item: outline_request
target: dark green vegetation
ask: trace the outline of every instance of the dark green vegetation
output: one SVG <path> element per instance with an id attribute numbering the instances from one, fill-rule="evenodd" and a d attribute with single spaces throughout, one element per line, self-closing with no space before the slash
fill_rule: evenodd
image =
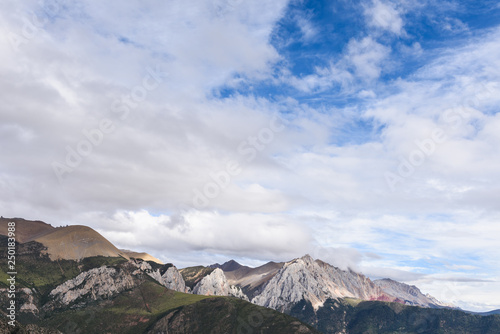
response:
<path id="1" fill-rule="evenodd" d="M 186 294 L 173 291 L 161 286 L 146 276 L 143 281 L 135 288 L 121 293 L 114 298 L 92 303 L 84 308 L 66 310 L 62 312 L 54 313 L 50 317 L 41 320 L 39 324 L 44 327 L 57 329 L 64 333 L 94 333 L 98 328 L 101 333 L 143 333 L 165 314 L 170 310 L 198 302 L 209 297 L 203 296 Z"/>
<path id="2" fill-rule="evenodd" d="M 0 294 L 0 333 L 31 333 L 35 334 L 70 333 L 121 333 L 215 333 L 318 333 L 316 330 L 287 315 L 248 303 L 239 299 L 227 297 L 212 297 L 188 294 L 173 291 L 166 288 L 145 274 L 133 274 L 137 269 L 122 258 L 100 257 L 86 258 L 80 261 L 65 260 L 51 261 L 43 252 L 45 246 L 36 242 L 28 242 L 23 244 L 17 244 L 18 255 L 16 259 L 17 281 L 17 288 L 30 288 L 33 293 L 31 302 L 29 295 L 18 293 L 16 300 L 18 307 L 26 303 L 36 307 L 37 312 L 18 312 L 17 319 L 21 322 L 15 327 L 8 326 L 4 311 L 9 301 L 5 294 Z M 50 291 L 62 283 L 74 278 L 83 272 L 103 265 L 110 266 L 126 273 L 133 281 L 133 287 L 107 298 L 92 299 L 89 295 L 85 295 L 87 299 L 62 309 L 46 307 L 51 300 Z M 0 236 L 0 288 L 6 288 L 7 277 L 6 240 Z M 190 271 L 198 280 L 211 271 L 195 271 Z M 154 266 L 156 270 L 165 271 L 171 264 Z"/>
<path id="3" fill-rule="evenodd" d="M 66 260 L 51 261 L 44 253 L 44 245 L 34 241 L 17 245 L 16 267 L 18 288 L 30 288 L 33 294 L 19 293 L 17 297 L 18 306 L 28 304 L 36 308 L 36 312 L 19 312 L 17 318 L 21 323 L 15 328 L 8 327 L 4 314 L 8 301 L 5 293 L 0 293 L 0 333 L 34 333 L 38 334 L 67 333 L 217 333 L 223 333 L 325 333 L 374 334 L 378 333 L 479 334 L 500 333 L 500 315 L 482 316 L 449 309 L 428 309 L 392 303 L 363 301 L 351 299 L 329 300 L 316 312 L 309 302 L 303 301 L 295 305 L 285 314 L 251 304 L 239 299 L 227 297 L 212 297 L 180 293 L 167 289 L 144 273 L 137 274 L 137 267 L 123 258 L 103 257 L 90 257 L 80 261 Z M 47 307 L 51 301 L 50 291 L 60 284 L 77 276 L 81 273 L 104 265 L 113 267 L 130 279 L 131 285 L 109 297 L 92 299 L 90 293 L 84 294 L 78 302 L 61 308 Z M 213 269 L 199 266 L 180 270 L 188 285 L 192 287 L 205 276 L 211 273 Z M 0 288 L 6 288 L 7 266 L 5 237 L 0 236 Z M 155 271 L 165 272 L 172 264 L 161 265 L 149 262 Z M 315 327 L 317 331 L 292 317 L 297 318 Z M 113 284 L 104 280 L 97 284 Z"/>
<path id="4" fill-rule="evenodd" d="M 324 333 L 337 333 L 345 330 L 350 334 L 364 333 L 362 334 L 405 333 L 440 334 L 500 334 L 500 315 L 486 316 L 472 315 L 458 310 L 446 309 L 433 309 L 410 306 L 394 303 L 371 301 L 358 301 L 350 299 L 338 300 L 329 300 L 315 312 L 311 304 L 303 301 L 295 305 L 288 313 L 307 323 L 311 324 L 320 331 Z"/>
<path id="5" fill-rule="evenodd" d="M 183 307 L 169 312 L 159 321 L 155 325 L 149 333 L 170 333 L 174 334 L 181 333 L 211 333 L 215 334 L 224 333 L 235 333 L 242 334 L 259 333 L 280 334 L 303 333 L 319 333 L 314 329 L 287 315 L 273 310 L 257 306 L 239 299 L 227 297 L 221 297 L 217 298 L 209 298 L 194 304 Z"/>
<path id="6" fill-rule="evenodd" d="M 128 261 L 124 258 L 102 257 L 93 257 L 85 258 L 79 262 L 71 260 L 63 260 L 51 261 L 47 255 L 40 252 L 45 248 L 42 244 L 33 241 L 28 243 L 20 244 L 16 243 L 17 254 L 15 267 L 18 274 L 16 278 L 16 286 L 19 288 L 25 287 L 35 289 L 39 297 L 43 300 L 50 291 L 58 285 L 77 276 L 82 272 L 104 265 L 116 265 Z M 6 237 L 0 234 L 0 287 L 7 288 L 7 260 L 6 256 L 7 252 L 6 241 Z"/>

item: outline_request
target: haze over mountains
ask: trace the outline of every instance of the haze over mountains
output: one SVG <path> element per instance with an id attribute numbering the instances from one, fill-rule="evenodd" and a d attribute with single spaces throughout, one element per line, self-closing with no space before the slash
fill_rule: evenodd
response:
<path id="1" fill-rule="evenodd" d="M 119 250 L 97 232 L 87 226 L 72 226 L 57 228 L 43 222 L 1 218 L 0 231 L 3 250 L 6 239 L 5 234 L 7 221 L 15 221 L 19 237 L 18 250 L 19 286 L 16 297 L 19 303 L 18 329 L 27 326 L 57 328 L 61 333 L 72 332 L 61 326 L 61 320 L 85 315 L 88 310 L 101 313 L 81 326 L 92 332 L 98 326 L 113 326 L 107 318 L 112 314 L 115 324 L 109 331 L 117 334 L 125 331 L 155 333 L 159 330 L 169 330 L 175 333 L 195 331 L 205 327 L 216 328 L 211 332 L 244 333 L 253 328 L 247 323 L 242 324 L 241 315 L 250 313 L 248 319 L 269 309 L 296 317 L 280 317 L 278 313 L 269 313 L 269 318 L 258 325 L 262 333 L 316 333 L 313 327 L 324 333 L 335 333 L 351 328 L 349 333 L 362 333 L 375 324 L 383 329 L 380 333 L 392 333 L 394 328 L 423 329 L 414 319 L 442 319 L 426 326 L 448 329 L 463 323 L 480 328 L 479 333 L 493 333 L 500 325 L 500 318 L 496 315 L 475 315 L 463 312 L 428 295 L 424 295 L 417 287 L 387 279 L 373 281 L 369 278 L 352 270 L 343 270 L 308 255 L 285 262 L 271 262 L 255 268 L 241 265 L 233 260 L 220 264 L 184 268 L 179 270 L 172 264 L 163 264 L 145 253 Z M 0 290 L 0 304 L 8 303 L 6 287 Z M 210 321 L 228 313 L 233 320 Z M 381 321 L 380 312 L 391 319 Z M 230 298 L 210 301 L 203 298 Z M 132 313 L 128 305 L 137 305 Z M 6 276 L 3 265 L 1 274 Z M 0 261 L 6 262 L 3 254 Z"/>
<path id="2" fill-rule="evenodd" d="M 142 267 L 151 271 L 151 276 L 164 285 L 177 291 L 205 295 L 233 296 L 250 301 L 255 304 L 284 312 L 303 299 L 309 301 L 316 310 L 328 299 L 349 298 L 395 302 L 411 305 L 427 307 L 446 307 L 447 305 L 430 296 L 423 295 L 418 288 L 388 279 L 372 281 L 367 277 L 351 270 L 342 270 L 327 263 L 307 255 L 300 258 L 280 263 L 271 262 L 255 268 L 244 266 L 232 260 L 222 264 L 186 268 L 178 272 L 174 266 L 169 265 L 163 270 L 154 270 L 150 267 Z M 146 253 L 120 250 L 91 228 L 86 226 L 69 226 L 55 228 L 41 221 L 31 221 L 18 218 L 11 219 L 0 218 L 0 234 L 7 235 L 7 222 L 16 221 L 16 229 L 20 243 L 37 242 L 46 247 L 44 251 L 51 260 L 80 260 L 94 256 L 133 258 L 151 261 L 162 265 L 161 261 Z M 180 273 L 184 276 L 181 284 Z M 186 288 L 185 280 L 190 282 Z"/>
<path id="3" fill-rule="evenodd" d="M 30 1 L 0 1 L 0 92 L 0 211 L 4 216 L 40 219 L 53 224 L 91 226 L 119 250 L 99 242 L 92 249 L 69 251 L 67 256 L 76 259 L 106 250 L 109 255 L 126 250 L 148 253 L 165 263 L 172 262 L 180 268 L 234 260 L 251 267 L 296 259 L 308 254 L 344 270 L 348 267 L 371 278 L 388 278 L 412 284 L 440 300 L 450 300 L 461 308 L 481 312 L 500 308 L 500 205 L 500 8 L 497 1 L 450 0 L 432 1 L 361 0 L 355 1 L 229 0 L 101 1 L 34 0 Z M 44 240 L 47 254 L 57 259 L 64 255 L 57 232 Z M 249 290 L 262 285 L 245 275 L 239 278 L 252 281 Z M 336 293 L 328 290 L 316 303 Z M 332 253 L 325 257 L 318 248 Z"/>

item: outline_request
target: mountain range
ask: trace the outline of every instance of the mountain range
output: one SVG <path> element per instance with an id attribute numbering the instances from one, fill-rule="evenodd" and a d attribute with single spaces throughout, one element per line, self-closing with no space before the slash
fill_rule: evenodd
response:
<path id="1" fill-rule="evenodd" d="M 177 269 L 171 262 L 166 264 L 146 253 L 120 250 L 90 227 L 80 226 L 55 227 L 40 221 L 0 218 L 0 279 L 1 328 L 10 329 L 5 311 L 9 302 L 7 295 L 7 222 L 16 221 L 17 255 L 17 314 L 15 330 L 28 333 L 93 333 L 97 331 L 111 333 L 372 333 L 500 333 L 500 315 L 467 313 L 423 293 L 416 287 L 389 279 L 373 280 L 352 270 L 343 270 L 308 255 L 286 262 L 270 262 L 255 268 L 244 266 L 232 260 L 225 263 Z"/>

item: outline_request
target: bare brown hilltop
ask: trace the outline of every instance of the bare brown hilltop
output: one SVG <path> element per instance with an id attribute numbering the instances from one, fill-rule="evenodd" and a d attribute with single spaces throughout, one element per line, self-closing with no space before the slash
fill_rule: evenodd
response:
<path id="1" fill-rule="evenodd" d="M 58 259 L 79 260 L 84 258 L 96 256 L 115 257 L 122 257 L 128 259 L 132 257 L 156 262 L 161 264 L 162 262 L 149 254 L 120 250 L 95 230 L 87 226 L 77 225 L 72 225 L 64 227 L 55 227 L 42 221 L 33 221 L 20 218 L 8 218 L 0 217 L 0 235 L 8 235 L 8 222 L 16 222 L 16 241 L 23 243 L 34 241 L 41 243 L 46 247 L 45 251 L 52 260 Z"/>
<path id="2" fill-rule="evenodd" d="M 22 218 L 8 218 L 0 217 L 0 235 L 8 235 L 8 222 L 16 222 L 16 241 L 23 243 L 31 241 L 38 237 L 40 237 L 55 230 L 53 226 L 42 221 L 35 220 L 37 221 L 26 220 Z"/>
<path id="3" fill-rule="evenodd" d="M 164 264 L 162 261 L 155 257 L 147 253 L 143 252 L 136 252 L 128 250 L 123 249 L 119 250 L 121 251 L 131 258 L 141 259 L 145 261 L 150 261 L 155 262 L 159 264 Z"/>
<path id="4" fill-rule="evenodd" d="M 90 227 L 78 225 L 57 228 L 53 231 L 33 240 L 41 243 L 47 247 L 47 252 L 52 260 L 59 259 L 65 259 L 80 260 L 87 257 L 99 256 L 114 257 L 120 257 L 129 258 L 125 253 L 121 251 L 101 235 Z"/>

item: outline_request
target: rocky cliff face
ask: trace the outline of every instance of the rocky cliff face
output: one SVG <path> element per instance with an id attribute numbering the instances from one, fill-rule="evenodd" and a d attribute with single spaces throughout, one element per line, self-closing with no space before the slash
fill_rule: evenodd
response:
<path id="1" fill-rule="evenodd" d="M 175 266 L 168 268 L 166 272 L 161 276 L 162 280 L 159 282 L 163 285 L 170 289 L 181 292 L 189 292 L 189 288 L 185 285 L 184 279 Z"/>
<path id="2" fill-rule="evenodd" d="M 229 285 L 224 273 L 220 268 L 216 268 L 212 273 L 204 277 L 201 281 L 197 283 L 193 290 L 193 294 L 206 295 L 232 296 L 248 301 L 248 297 L 241 291 L 241 288 L 235 286 Z"/>
<path id="3" fill-rule="evenodd" d="M 315 310 L 322 306 L 326 300 L 346 297 L 364 300 L 374 300 L 396 302 L 426 307 L 437 307 L 442 304 L 432 297 L 423 295 L 417 288 L 393 281 L 381 280 L 376 284 L 367 277 L 351 270 L 342 270 L 322 261 L 313 259 L 308 255 L 283 264 L 265 265 L 259 270 L 242 266 L 233 261 L 220 265 L 212 265 L 216 268 L 204 272 L 205 267 L 183 269 L 184 276 L 196 269 L 196 273 L 201 275 L 191 291 L 195 294 L 204 295 L 232 296 L 245 300 L 250 300 L 245 292 L 251 291 L 255 293 L 252 297 L 252 303 L 281 311 L 285 311 L 302 300 L 309 301 Z M 146 261 L 137 263 L 138 269 L 145 272 L 167 288 L 182 292 L 190 292 L 180 272 L 171 264 L 153 270 Z M 226 268 L 227 272 L 220 269 Z"/>
<path id="4" fill-rule="evenodd" d="M 125 290 L 133 288 L 135 285 L 134 277 L 129 271 L 122 268 L 118 269 L 112 267 L 103 266 L 83 272 L 73 279 L 69 280 L 58 286 L 49 293 L 51 301 L 44 305 L 44 309 L 48 311 L 59 308 L 84 306 L 88 301 L 105 299 L 110 298 Z"/>
<path id="5" fill-rule="evenodd" d="M 284 311 L 292 305 L 304 299 L 312 304 L 315 310 L 322 305 L 326 300 L 347 297 L 369 300 L 390 299 L 380 288 L 376 286 L 366 277 L 351 271 L 344 271 L 320 261 L 314 261 L 308 254 L 300 259 L 296 259 L 285 264 L 267 284 L 261 293 L 252 299 L 253 303 L 278 310 Z"/>
<path id="6" fill-rule="evenodd" d="M 190 292 L 190 288 L 186 286 L 185 282 L 182 276 L 175 266 L 171 265 L 165 265 L 161 268 L 153 269 L 149 263 L 145 261 L 141 262 L 135 262 L 139 270 L 147 273 L 151 277 L 167 288 L 180 292 L 188 293 Z"/>
<path id="7" fill-rule="evenodd" d="M 40 313 L 38 305 L 39 301 L 37 296 L 32 289 L 28 288 L 18 288 L 16 291 L 16 301 L 18 305 L 18 314 L 24 318 L 31 319 L 37 319 Z M 8 293 L 8 289 L 2 288 L 0 291 L 0 304 L 2 305 L 2 309 L 6 309 L 9 305 L 5 302 L 9 302 Z"/>
<path id="8" fill-rule="evenodd" d="M 402 283 L 389 279 L 382 279 L 380 280 L 375 280 L 374 284 L 381 288 L 385 292 L 390 295 L 397 297 L 406 305 L 418 306 L 435 308 L 448 307 L 453 307 L 453 305 L 447 304 L 441 302 L 435 298 L 427 294 L 425 295 L 415 286 Z"/>
<path id="9" fill-rule="evenodd" d="M 243 292 L 251 299 L 262 292 L 262 289 L 271 278 L 275 276 L 277 272 L 281 269 L 284 263 L 269 262 L 261 266 L 254 268 L 239 265 L 236 261 L 230 261 L 218 266 L 224 271 L 224 273 L 230 285 L 233 285 L 241 287 Z"/>

